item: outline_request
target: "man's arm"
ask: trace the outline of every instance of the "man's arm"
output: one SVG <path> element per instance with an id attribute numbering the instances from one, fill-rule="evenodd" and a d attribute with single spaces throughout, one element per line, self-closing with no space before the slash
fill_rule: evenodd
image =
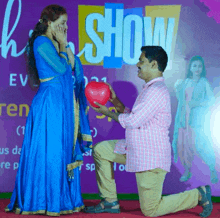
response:
<path id="1" fill-rule="evenodd" d="M 125 108 L 124 104 L 117 98 L 119 97 L 116 97 L 111 101 L 112 103 L 115 107 L 118 113 L 123 113 Z"/>
<path id="2" fill-rule="evenodd" d="M 118 117 L 120 114 L 124 112 L 125 108 L 124 104 L 119 100 L 117 96 L 115 96 L 115 98 L 111 100 L 112 104 L 113 104 L 117 111 L 118 112 L 113 113 L 115 112 L 108 111 L 106 115 L 107 116 L 118 122 L 119 122 Z"/>
<path id="3" fill-rule="evenodd" d="M 116 95 L 116 94 L 112 87 L 109 83 L 106 82 L 107 86 L 108 85 L 111 92 L 111 96 L 109 100 L 114 106 L 116 108 L 117 112 L 122 113 L 124 112 L 125 108 L 124 104 L 120 101 Z"/>
<path id="4" fill-rule="evenodd" d="M 106 117 L 107 116 L 113 119 L 118 122 L 119 122 L 118 117 L 120 114 L 121 113 L 116 112 L 116 113 L 109 111 L 106 113 Z"/>
<path id="5" fill-rule="evenodd" d="M 118 122 L 119 122 L 119 120 L 118 118 L 121 113 L 124 113 L 125 109 L 127 113 L 131 111 L 127 108 L 125 108 L 124 104 L 119 100 L 115 93 L 110 84 L 106 83 L 109 87 L 111 92 L 111 98 L 109 100 L 114 106 L 115 107 L 117 111 L 116 113 L 109 111 L 109 109 L 105 106 L 98 104 L 100 103 L 94 103 L 100 107 L 98 108 L 96 108 L 91 106 L 96 112 L 101 113 L 104 115 L 108 116 L 109 117 Z"/>
<path id="6" fill-rule="evenodd" d="M 107 116 L 113 119 L 118 122 L 119 122 L 118 117 L 118 116 L 121 114 L 116 112 L 116 113 L 110 111 L 107 107 L 100 104 L 96 102 L 94 103 L 98 106 L 100 107 L 98 108 L 96 108 L 91 106 L 92 108 L 93 109 L 97 112 Z"/>

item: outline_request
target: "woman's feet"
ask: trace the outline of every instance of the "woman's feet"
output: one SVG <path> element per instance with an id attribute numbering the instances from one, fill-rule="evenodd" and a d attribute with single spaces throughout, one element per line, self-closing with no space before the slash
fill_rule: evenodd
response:
<path id="1" fill-rule="evenodd" d="M 208 184 L 206 187 L 202 186 L 197 188 L 199 191 L 199 202 L 198 204 L 203 207 L 203 212 L 199 214 L 202 217 L 207 217 L 212 214 L 211 213 L 213 209 L 213 207 L 211 199 L 211 188 Z"/>

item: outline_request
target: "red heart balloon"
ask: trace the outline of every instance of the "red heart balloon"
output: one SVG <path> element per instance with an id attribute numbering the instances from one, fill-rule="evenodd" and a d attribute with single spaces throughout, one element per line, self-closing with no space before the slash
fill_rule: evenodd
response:
<path id="1" fill-rule="evenodd" d="M 110 97 L 110 94 L 111 92 L 108 85 L 106 83 L 102 82 L 97 82 L 93 81 L 88 83 L 85 89 L 85 95 L 90 104 L 94 107 L 98 108 L 100 106 L 95 105 L 94 102 L 98 102 L 99 104 L 104 105 L 106 104 Z"/>

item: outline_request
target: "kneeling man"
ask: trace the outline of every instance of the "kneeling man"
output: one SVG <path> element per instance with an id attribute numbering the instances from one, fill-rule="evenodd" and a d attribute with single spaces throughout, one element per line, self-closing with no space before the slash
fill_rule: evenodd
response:
<path id="1" fill-rule="evenodd" d="M 96 174 L 100 195 L 103 199 L 98 205 L 84 208 L 86 213 L 100 213 L 104 212 L 115 213 L 119 213 L 120 209 L 117 197 L 116 186 L 114 178 L 113 161 L 122 164 L 126 164 L 126 171 L 135 173 L 137 182 L 140 205 L 142 213 L 146 216 L 154 217 L 192 208 L 199 204 L 203 207 L 203 211 L 199 216 L 206 217 L 210 215 L 213 207 L 211 200 L 211 191 L 210 186 L 204 186 L 177 194 L 162 197 L 162 192 L 164 180 L 167 173 L 170 172 L 171 162 L 171 146 L 168 134 L 171 123 L 171 105 L 169 92 L 164 82 L 163 73 L 167 65 L 168 58 L 166 53 L 162 47 L 158 46 L 145 46 L 141 48 L 142 53 L 137 64 L 138 70 L 138 77 L 146 82 L 140 94 L 139 94 L 131 111 L 123 105 L 121 101 L 116 96 L 114 91 L 109 84 L 112 94 L 112 101 L 118 113 L 110 112 L 107 107 L 96 103 L 100 108 L 92 108 L 96 111 L 110 117 L 121 124 L 122 127 L 126 129 L 126 140 L 113 140 L 100 142 L 94 146 L 93 155 L 96 167 Z"/>

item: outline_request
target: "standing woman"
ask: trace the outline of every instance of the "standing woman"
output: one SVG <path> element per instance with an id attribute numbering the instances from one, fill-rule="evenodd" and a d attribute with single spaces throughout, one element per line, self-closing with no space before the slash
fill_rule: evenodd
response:
<path id="1" fill-rule="evenodd" d="M 51 216 L 58 216 L 61 214 L 69 214 L 81 210 L 84 206 L 81 194 L 80 179 L 80 171 L 79 167 L 82 163 L 83 159 L 82 153 L 90 149 L 92 142 L 88 119 L 86 112 L 87 107 L 84 92 L 84 80 L 82 66 L 78 57 L 72 53 L 67 42 L 67 14 L 65 9 L 58 5 L 48 5 L 42 12 L 41 17 L 34 30 L 28 44 L 27 49 L 30 69 L 29 73 L 31 78 L 35 84 L 40 83 L 39 89 L 32 102 L 26 124 L 25 134 L 20 158 L 19 167 L 16 178 L 15 186 L 10 203 L 5 210 L 14 212 L 20 214 L 43 214 Z M 75 80 L 75 89 L 74 91 L 72 73 L 73 69 Z"/>
<path id="2" fill-rule="evenodd" d="M 174 153 L 174 161 L 177 162 L 179 156 L 182 164 L 185 168 L 185 172 L 180 179 L 181 182 L 184 182 L 191 178 L 192 174 L 191 171 L 192 163 L 194 155 L 198 155 L 208 166 L 210 170 L 210 178 L 212 183 L 217 183 L 218 179 L 217 174 L 215 168 L 215 156 L 209 134 L 210 134 L 210 131 L 206 131 L 205 126 L 205 120 L 209 114 L 209 108 L 214 104 L 215 100 L 213 92 L 209 83 L 206 77 L 206 72 L 203 58 L 200 56 L 193 56 L 190 61 L 186 80 L 178 80 L 175 85 L 175 89 L 178 102 L 178 106 L 176 115 L 175 120 L 174 133 L 172 145 Z"/>

